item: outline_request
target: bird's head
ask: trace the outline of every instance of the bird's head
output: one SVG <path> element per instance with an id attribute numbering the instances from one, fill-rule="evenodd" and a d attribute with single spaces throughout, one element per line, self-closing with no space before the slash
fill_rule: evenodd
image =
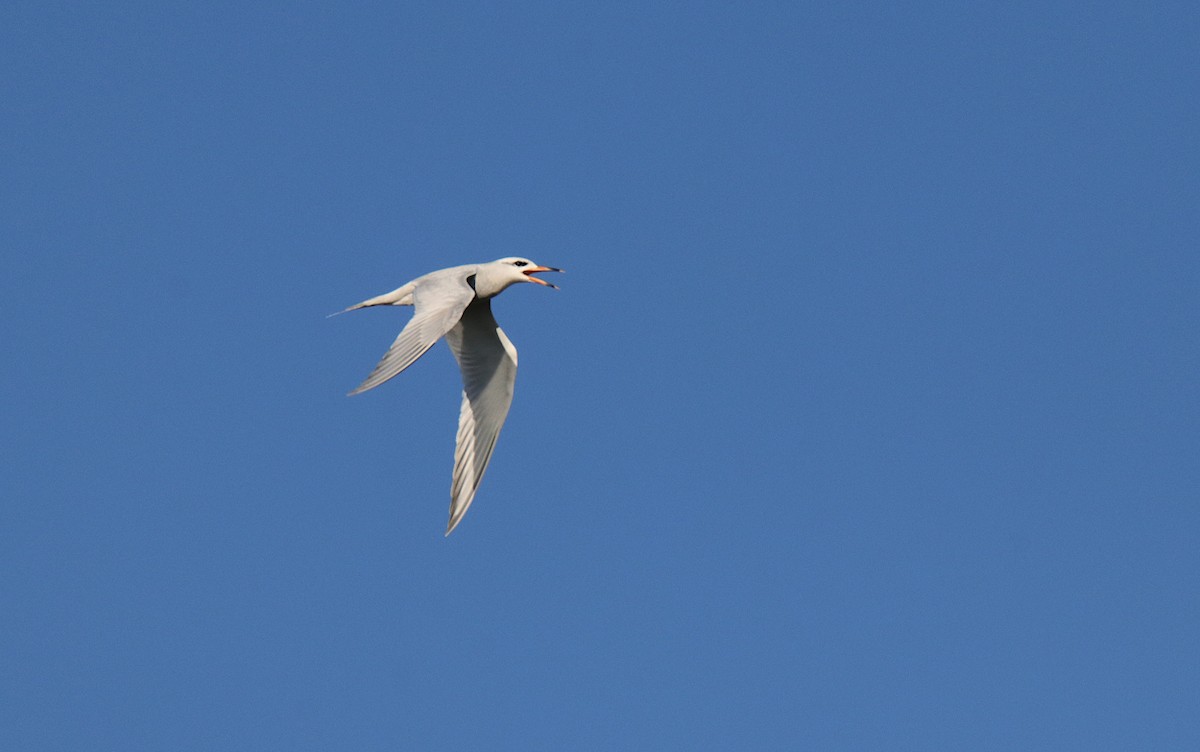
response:
<path id="1" fill-rule="evenodd" d="M 561 269 L 551 267 L 541 266 L 528 259 L 519 257 L 506 257 L 491 263 L 502 270 L 509 284 L 517 282 L 530 282 L 557 289 L 557 286 L 533 275 L 542 272 L 562 272 Z"/>

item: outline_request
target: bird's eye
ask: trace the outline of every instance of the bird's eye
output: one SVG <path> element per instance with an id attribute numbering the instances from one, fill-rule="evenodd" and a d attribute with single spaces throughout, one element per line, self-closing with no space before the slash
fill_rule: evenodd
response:
<path id="1" fill-rule="evenodd" d="M 528 265 L 528 262 L 521 260 L 516 261 L 512 262 L 514 266 L 521 267 Z"/>

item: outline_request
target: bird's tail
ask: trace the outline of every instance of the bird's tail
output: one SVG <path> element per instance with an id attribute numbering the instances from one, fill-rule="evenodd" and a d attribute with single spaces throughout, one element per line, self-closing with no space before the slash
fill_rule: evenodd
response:
<path id="1" fill-rule="evenodd" d="M 344 313 L 368 307 L 383 305 L 401 306 L 406 305 L 413 305 L 412 294 L 415 287 L 411 282 L 388 293 L 377 296 L 336 312 L 330 314 L 325 318 L 330 318 Z"/>

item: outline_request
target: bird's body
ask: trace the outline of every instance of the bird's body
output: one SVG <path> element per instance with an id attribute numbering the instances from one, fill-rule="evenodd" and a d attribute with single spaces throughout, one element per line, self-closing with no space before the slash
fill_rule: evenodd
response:
<path id="1" fill-rule="evenodd" d="M 349 394 L 355 395 L 378 386 L 403 371 L 444 336 L 461 368 L 463 384 L 463 397 L 457 436 L 447 536 L 456 527 L 470 506 L 493 451 L 497 437 L 511 405 L 517 364 L 517 350 L 493 319 L 490 300 L 512 284 L 529 281 L 549 287 L 555 286 L 537 277 L 533 273 L 562 270 L 537 265 L 527 259 L 512 257 L 486 263 L 457 266 L 423 275 L 397 289 L 345 309 L 349 311 L 379 305 L 414 306 L 414 315 L 369 376 Z"/>

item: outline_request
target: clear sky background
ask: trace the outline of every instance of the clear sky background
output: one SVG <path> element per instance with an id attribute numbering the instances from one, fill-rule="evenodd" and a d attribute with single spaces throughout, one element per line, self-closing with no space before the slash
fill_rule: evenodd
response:
<path id="1" fill-rule="evenodd" d="M 649 749 L 1106 750 L 1200 748 L 1200 337 L 1199 13 L 1194 3 L 64 3 L 8 1 L 0 9 L 0 302 L 4 355 L 0 360 L 0 748 L 11 750 Z M 454 535 L 443 539 L 459 398 L 458 370 L 443 344 L 385 387 L 347 399 L 408 318 L 410 308 L 325 315 L 434 269 L 511 255 L 566 268 L 559 292 L 524 284 L 499 297 L 494 310 L 522 356 L 514 407 L 475 505 Z"/>

